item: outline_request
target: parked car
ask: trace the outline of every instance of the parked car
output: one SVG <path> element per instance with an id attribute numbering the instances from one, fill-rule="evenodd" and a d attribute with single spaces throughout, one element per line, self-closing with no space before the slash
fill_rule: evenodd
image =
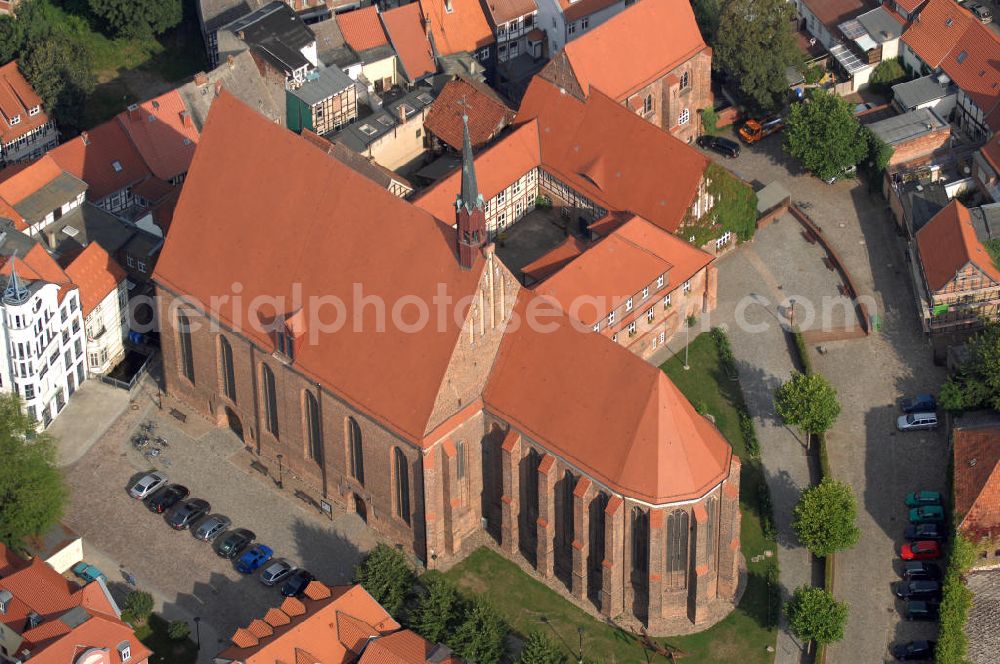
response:
<path id="1" fill-rule="evenodd" d="M 232 521 L 228 517 L 216 514 L 205 517 L 194 531 L 194 538 L 204 541 L 211 541 L 217 537 L 231 525 Z"/>
<path id="2" fill-rule="evenodd" d="M 164 473 L 156 471 L 145 475 L 141 478 L 131 487 L 129 492 L 132 497 L 140 500 L 145 498 L 163 486 L 168 482 L 168 477 Z"/>
<path id="3" fill-rule="evenodd" d="M 287 578 L 280 591 L 283 596 L 288 597 L 297 597 L 301 595 L 309 584 L 315 579 L 314 575 L 304 569 L 297 569 L 292 575 Z"/>
<path id="4" fill-rule="evenodd" d="M 924 660 L 933 659 L 936 641 L 918 640 L 892 646 L 891 651 L 893 657 L 897 660 L 903 661 Z"/>
<path id="5" fill-rule="evenodd" d="M 936 413 L 932 412 L 920 412 L 916 413 L 911 413 L 897 417 L 897 429 L 901 431 L 936 429 L 938 425 L 938 419 Z"/>
<path id="6" fill-rule="evenodd" d="M 747 120 L 738 132 L 739 137 L 747 144 L 752 144 L 784 128 L 785 124 L 783 118 L 774 116 L 762 120 L 752 119 Z"/>
<path id="7" fill-rule="evenodd" d="M 86 583 L 90 583 L 99 579 L 107 580 L 107 577 L 97 567 L 81 561 L 75 564 L 71 569 L 72 573 L 82 580 Z"/>
<path id="8" fill-rule="evenodd" d="M 855 105 L 854 110 L 855 115 L 862 114 L 869 110 L 873 109 L 876 105 L 871 102 L 863 102 Z"/>
<path id="9" fill-rule="evenodd" d="M 728 158 L 735 158 L 740 155 L 741 149 L 740 145 L 736 142 L 723 137 L 704 135 L 696 139 L 697 144 L 704 149 L 713 151 Z"/>
<path id="10" fill-rule="evenodd" d="M 907 620 L 914 621 L 926 621 L 937 620 L 939 603 L 921 600 L 912 600 L 906 602 L 904 614 Z"/>
<path id="11" fill-rule="evenodd" d="M 170 484 L 159 489 L 145 499 L 145 504 L 150 511 L 160 514 L 168 510 L 189 495 L 189 491 L 185 486 L 177 484 Z"/>
<path id="12" fill-rule="evenodd" d="M 240 556 L 236 564 L 236 570 L 244 574 L 248 574 L 252 573 L 264 565 L 273 555 L 273 550 L 267 546 L 260 544 L 255 544 L 243 552 Z"/>
<path id="13" fill-rule="evenodd" d="M 931 412 L 936 411 L 937 407 L 936 400 L 934 396 L 930 394 L 918 394 L 912 397 L 901 399 L 899 403 L 902 412 L 907 414 L 919 412 Z"/>
<path id="14" fill-rule="evenodd" d="M 241 528 L 237 528 L 226 533 L 222 536 L 215 540 L 213 547 L 216 553 L 221 557 L 228 559 L 234 558 L 256 540 L 255 533 L 247 529 Z"/>
<path id="15" fill-rule="evenodd" d="M 274 560 L 264 569 L 260 575 L 261 582 L 268 586 L 273 586 L 282 581 L 293 573 L 297 568 L 295 565 L 286 559 L 280 558 Z"/>
<path id="16" fill-rule="evenodd" d="M 902 599 L 929 599 L 938 598 L 941 593 L 941 585 L 938 581 L 926 580 L 912 580 L 908 581 L 903 581 L 898 584 L 895 592 L 896 596 Z"/>
<path id="17" fill-rule="evenodd" d="M 981 4 L 974 4 L 968 5 L 968 8 L 981 23 L 987 24 L 992 22 L 992 14 L 990 9 Z"/>
<path id="18" fill-rule="evenodd" d="M 941 580 L 941 571 L 939 567 L 932 563 L 920 561 L 911 561 L 903 563 L 901 574 L 904 580 Z"/>
<path id="19" fill-rule="evenodd" d="M 940 544 L 936 541 L 929 541 L 919 541 L 903 544 L 900 551 L 901 558 L 904 560 L 919 560 L 936 559 L 941 556 L 941 551 Z"/>
<path id="20" fill-rule="evenodd" d="M 909 520 L 911 524 L 928 523 L 940 523 L 944 521 L 944 511 L 942 507 L 938 506 L 924 506 L 909 509 Z"/>
<path id="21" fill-rule="evenodd" d="M 943 541 L 947 536 L 939 524 L 933 523 L 926 523 L 924 524 L 917 524 L 908 526 L 905 531 L 904 536 L 906 540 L 913 541 L 924 540 Z"/>
<path id="22" fill-rule="evenodd" d="M 167 513 L 166 517 L 168 524 L 176 530 L 184 530 L 188 528 L 195 522 L 210 511 L 211 507 L 207 501 L 200 499 L 191 499 L 176 505 Z"/>
<path id="23" fill-rule="evenodd" d="M 942 497 L 941 493 L 934 491 L 915 491 L 907 495 L 905 499 L 905 503 L 908 507 L 931 506 L 938 506 L 942 505 Z"/>

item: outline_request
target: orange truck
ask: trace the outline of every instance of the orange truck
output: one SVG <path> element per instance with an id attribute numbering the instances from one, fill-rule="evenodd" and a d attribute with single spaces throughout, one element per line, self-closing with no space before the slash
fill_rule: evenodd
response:
<path id="1" fill-rule="evenodd" d="M 783 118 L 779 117 L 772 117 L 762 120 L 750 119 L 741 126 L 738 132 L 741 139 L 748 144 L 752 144 L 784 128 L 785 124 Z"/>

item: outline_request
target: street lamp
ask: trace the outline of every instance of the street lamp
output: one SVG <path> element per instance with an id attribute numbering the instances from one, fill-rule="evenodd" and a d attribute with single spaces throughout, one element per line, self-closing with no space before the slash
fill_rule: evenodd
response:
<path id="1" fill-rule="evenodd" d="M 583 664 L 584 659 L 583 654 L 583 648 L 582 644 L 584 629 L 582 626 L 578 626 L 577 630 L 579 639 L 579 655 L 578 664 Z"/>
<path id="2" fill-rule="evenodd" d="M 277 485 L 279 489 L 283 489 L 283 481 L 282 466 L 283 454 L 277 454 L 277 458 L 279 466 L 279 477 L 277 481 Z"/>
<path id="3" fill-rule="evenodd" d="M 201 618 L 195 615 L 194 620 L 196 627 L 196 634 L 198 651 L 200 652 L 200 624 Z"/>
<path id="4" fill-rule="evenodd" d="M 683 368 L 685 370 L 690 370 L 689 361 L 690 325 L 689 321 L 685 319 L 684 323 L 685 327 L 686 334 L 685 347 L 685 356 Z"/>

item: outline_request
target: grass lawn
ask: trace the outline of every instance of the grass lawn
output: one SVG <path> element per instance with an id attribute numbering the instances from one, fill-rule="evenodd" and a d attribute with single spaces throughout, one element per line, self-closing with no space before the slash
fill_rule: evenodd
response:
<path id="1" fill-rule="evenodd" d="M 140 641 L 153 651 L 153 655 L 149 659 L 150 664 L 193 664 L 197 661 L 198 649 L 196 643 L 189 638 L 182 641 L 171 640 L 167 634 L 168 622 L 158 615 L 152 614 L 145 625 L 136 628 L 135 632 Z"/>
<path id="2" fill-rule="evenodd" d="M 683 357 L 668 361 L 663 368 L 692 403 L 715 416 L 717 424 L 744 460 L 741 485 L 742 527 L 742 546 L 749 565 L 748 587 L 738 608 L 720 623 L 700 634 L 659 640 L 686 652 L 685 664 L 763 664 L 774 660 L 766 648 L 776 643 L 766 578 L 777 571 L 777 557 L 764 558 L 760 563 L 749 563 L 750 558 L 768 549 L 776 551 L 776 542 L 765 538 L 758 515 L 758 486 L 764 481 L 759 463 L 748 460 L 744 453 L 737 412 L 743 400 L 738 383 L 721 374 L 716 346 L 710 334 L 702 334 L 690 346 L 689 372 L 682 369 Z M 539 582 L 524 574 L 517 566 L 484 547 L 444 574 L 466 594 L 486 595 L 508 620 L 516 633 L 523 635 L 534 629 L 542 629 L 575 657 L 578 650 L 578 626 L 584 629 L 584 651 L 588 661 L 604 663 L 647 662 L 647 654 L 631 634 L 593 618 Z M 649 652 L 649 662 L 656 656 Z"/>

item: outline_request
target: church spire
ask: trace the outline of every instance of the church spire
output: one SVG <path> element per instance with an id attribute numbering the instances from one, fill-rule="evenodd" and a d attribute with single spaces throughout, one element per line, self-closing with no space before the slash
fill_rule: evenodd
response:
<path id="1" fill-rule="evenodd" d="M 485 202 L 478 189 L 468 124 L 468 115 L 462 114 L 464 134 L 461 188 L 456 201 L 456 240 L 459 263 L 464 270 L 471 270 L 486 240 Z"/>
<path id="2" fill-rule="evenodd" d="M 458 205 L 464 207 L 470 214 L 474 208 L 482 208 L 484 201 L 478 190 L 471 141 L 468 124 L 468 116 L 463 113 L 463 139 L 462 172 L 461 190 L 458 200 Z"/>

